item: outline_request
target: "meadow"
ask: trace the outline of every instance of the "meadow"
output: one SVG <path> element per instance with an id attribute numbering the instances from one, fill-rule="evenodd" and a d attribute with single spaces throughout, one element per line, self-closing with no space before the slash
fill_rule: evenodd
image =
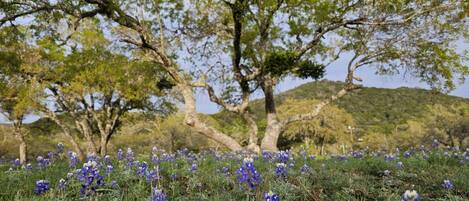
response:
<path id="1" fill-rule="evenodd" d="M 101 158 L 90 154 L 85 162 L 78 159 L 75 154 L 59 143 L 57 148 L 24 165 L 19 164 L 19 160 L 3 161 L 0 167 L 0 200 L 138 200 L 265 200 L 270 201 L 285 200 L 419 200 L 412 197 L 416 192 L 420 200 L 469 200 L 469 150 L 461 150 L 446 148 L 427 148 L 423 147 L 407 150 L 393 150 L 394 153 L 387 152 L 355 151 L 345 155 L 314 156 L 302 151 L 264 152 L 260 154 L 221 152 L 210 150 L 194 153 L 184 149 L 171 154 L 156 147 L 144 153 L 136 153 L 131 149 L 120 149 L 117 153 Z"/>

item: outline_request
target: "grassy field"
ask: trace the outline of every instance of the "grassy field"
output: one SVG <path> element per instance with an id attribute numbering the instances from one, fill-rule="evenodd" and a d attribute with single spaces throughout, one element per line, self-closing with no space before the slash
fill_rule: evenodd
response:
<path id="1" fill-rule="evenodd" d="M 469 170 L 468 151 L 422 150 L 413 150 L 396 154 L 356 152 L 346 156 L 338 156 L 316 157 L 301 153 L 282 152 L 278 153 L 264 153 L 260 155 L 251 155 L 240 153 L 222 153 L 208 151 L 197 154 L 185 151 L 172 154 L 157 150 L 139 154 L 125 150 L 108 158 L 89 157 L 87 165 L 77 161 L 70 153 L 55 151 L 49 156 L 40 158 L 29 165 L 16 166 L 14 162 L 4 162 L 0 167 L 0 200 L 164 200 L 157 198 L 155 192 L 165 195 L 166 200 L 264 200 L 264 194 L 271 191 L 283 200 L 400 200 L 405 190 L 416 190 L 423 200 L 469 200 Z M 40 180 L 48 180 L 48 189 L 35 183 Z M 444 180 L 449 180 L 452 186 L 442 186 Z"/>

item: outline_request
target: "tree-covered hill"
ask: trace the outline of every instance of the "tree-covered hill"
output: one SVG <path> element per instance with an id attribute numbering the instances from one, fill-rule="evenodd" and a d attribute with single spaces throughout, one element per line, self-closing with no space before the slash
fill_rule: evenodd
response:
<path id="1" fill-rule="evenodd" d="M 360 90 L 349 94 L 334 102 L 334 104 L 352 114 L 359 127 L 375 126 L 380 127 L 387 131 L 387 127 L 406 123 L 406 121 L 422 117 L 427 114 L 428 107 L 437 104 L 445 106 L 454 105 L 462 105 L 469 106 L 469 99 L 448 95 L 433 91 L 423 89 L 402 87 L 393 89 L 369 87 L 365 87 Z M 323 80 L 324 81 L 311 82 L 281 93 L 277 96 L 280 106 L 285 99 L 324 99 L 336 93 L 342 88 L 344 83 L 340 82 Z M 263 115 L 263 99 L 256 101 L 253 105 L 253 111 L 258 115 Z"/>
<path id="2" fill-rule="evenodd" d="M 353 126 L 355 138 L 360 138 L 364 137 L 368 144 L 383 144 L 383 142 L 377 138 L 383 138 L 383 135 L 404 139 L 411 139 L 416 141 L 408 144 L 417 144 L 423 141 L 429 141 L 429 134 L 432 127 L 437 127 L 435 123 L 438 116 L 445 120 L 458 116 L 465 119 L 469 118 L 469 99 L 448 95 L 434 91 L 416 88 L 403 87 L 394 89 L 368 87 L 363 88 L 347 95 L 332 103 L 330 107 L 336 107 L 342 109 L 353 117 L 355 124 Z M 287 100 L 290 100 L 288 104 L 295 103 L 295 100 L 299 101 L 310 100 L 319 100 L 327 98 L 336 93 L 343 88 L 343 82 L 323 80 L 305 84 L 284 92 L 279 93 L 276 97 L 280 109 Z M 253 101 L 251 110 L 260 122 L 259 130 L 265 129 L 265 122 L 264 103 L 263 99 Z M 221 125 L 225 127 L 233 127 L 230 125 L 239 125 L 239 118 L 234 118 L 234 115 L 223 111 L 214 115 L 216 119 L 222 120 Z M 440 130 L 440 137 L 433 133 L 430 138 L 438 138 L 442 141 L 447 138 L 446 134 L 441 134 L 444 128 L 436 128 Z M 280 144 L 288 146 L 288 140 L 280 138 Z M 399 139 L 396 140 L 390 139 L 392 145 L 400 144 Z M 314 106 L 313 101 L 310 108 L 305 107 L 304 110 L 311 110 Z M 467 134 L 463 134 L 463 139 L 467 138 Z M 336 129 L 331 126 L 330 131 Z M 327 114 L 327 110 L 322 112 Z M 347 127 L 347 125 L 342 125 L 342 127 Z"/>

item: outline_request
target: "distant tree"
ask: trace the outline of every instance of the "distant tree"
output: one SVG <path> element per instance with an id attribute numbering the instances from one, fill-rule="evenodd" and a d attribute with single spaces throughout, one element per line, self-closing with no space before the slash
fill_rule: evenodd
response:
<path id="1" fill-rule="evenodd" d="M 429 113 L 427 119 L 429 119 L 427 122 L 426 136 L 427 142 L 431 143 L 432 139 L 437 139 L 441 143 L 447 146 L 458 146 L 463 147 L 465 146 L 464 141 L 469 138 L 469 107 L 454 105 L 450 106 L 438 105 L 433 106 L 429 107 Z"/>
<path id="2" fill-rule="evenodd" d="M 47 104 L 54 103 L 54 107 L 45 107 L 52 118 L 56 119 L 57 113 L 63 113 L 72 117 L 76 126 L 86 139 L 89 153 L 99 153 L 104 157 L 107 153 L 107 146 L 112 136 L 121 123 L 120 119 L 125 113 L 135 110 L 156 112 L 162 115 L 170 113 L 173 109 L 172 105 L 164 98 L 160 98 L 170 86 L 162 86 L 160 82 L 165 81 L 159 66 L 153 63 L 134 59 L 130 59 L 126 56 L 111 52 L 107 47 L 108 42 L 103 38 L 102 33 L 92 30 L 84 30 L 81 34 L 76 36 L 79 40 L 75 41 L 83 47 L 74 49 L 67 55 L 64 50 L 52 41 L 45 40 L 41 42 L 42 61 L 44 65 L 37 68 L 34 75 L 45 88 L 45 96 L 49 98 L 43 102 Z M 99 138 L 97 143 L 94 137 L 96 133 Z M 64 127 L 63 122 L 55 121 Z"/>
<path id="3" fill-rule="evenodd" d="M 203 136 L 194 131 L 190 126 L 185 125 L 181 125 L 181 121 L 185 118 L 183 113 L 176 113 L 171 115 L 166 118 L 160 120 L 156 126 L 154 132 L 156 132 L 158 137 L 158 142 L 165 148 L 169 151 L 173 152 L 180 149 L 187 148 L 191 150 L 201 150 L 205 148 L 215 147 L 212 142 Z M 211 121 L 212 125 L 215 124 L 214 120 L 209 117 L 201 117 L 207 121 Z"/>
<path id="4" fill-rule="evenodd" d="M 32 114 L 35 110 L 35 99 L 38 93 L 37 88 L 29 82 L 21 73 L 26 67 L 33 65 L 37 56 L 34 52 L 28 49 L 26 45 L 18 42 L 24 39 L 23 35 L 19 33 L 15 35 L 9 34 L 14 29 L 8 28 L 2 28 L 0 31 L 0 112 L 8 121 L 12 123 L 14 135 L 19 142 L 19 159 L 22 164 L 27 161 L 28 146 L 25 138 L 27 133 L 23 127 L 24 121 L 27 115 Z"/>
<path id="5" fill-rule="evenodd" d="M 291 142 L 309 142 L 317 148 L 316 151 L 323 155 L 326 146 L 334 144 L 340 144 L 342 145 L 347 144 L 348 147 L 352 147 L 354 139 L 353 133 L 351 133 L 348 127 L 355 127 L 355 123 L 352 116 L 342 109 L 340 109 L 332 105 L 328 105 L 324 110 L 316 119 L 303 122 L 295 122 L 286 126 L 282 133 L 283 138 L 287 139 Z M 279 116 L 282 118 L 286 118 L 304 112 L 308 112 L 304 110 L 311 105 L 317 104 L 318 100 L 300 100 L 288 99 L 279 106 Z"/>
<path id="6" fill-rule="evenodd" d="M 43 35 L 60 36 L 61 25 L 65 20 L 69 30 L 73 30 L 83 19 L 90 18 L 98 19 L 102 28 L 114 37 L 126 43 L 124 47 L 139 48 L 142 52 L 142 56 L 162 67 L 175 85 L 184 100 L 185 123 L 200 133 L 232 150 L 248 149 L 255 151 L 262 149 L 276 151 L 278 138 L 283 129 L 290 123 L 315 119 L 325 106 L 360 86 L 353 82 L 362 80 L 354 72 L 366 66 L 375 66 L 379 73 L 409 72 L 437 89 L 444 90 L 453 88 L 455 78 L 467 75 L 466 55 L 456 52 L 453 44 L 462 37 L 467 37 L 467 4 L 458 0 L 437 1 L 376 1 L 372 0 L 326 1 L 291 1 L 277 0 L 255 1 L 243 0 L 221 1 L 139 1 L 95 0 L 65 1 L 9 1 L 0 5 L 0 25 L 13 24 L 21 17 L 34 16 L 32 27 Z M 324 75 L 326 66 L 344 55 L 353 55 L 347 66 L 346 85 L 334 95 L 313 106 L 314 110 L 284 119 L 279 119 L 275 102 L 274 88 L 287 76 L 318 79 Z M 210 100 L 224 109 L 242 117 L 248 126 L 249 144 L 244 147 L 236 139 L 199 119 L 196 108 L 194 92 L 199 87 L 208 93 Z M 249 109 L 251 95 L 259 90 L 265 98 L 266 128 L 259 147 L 258 128 Z M 223 90 L 217 92 L 215 83 L 222 83 Z M 65 40 L 69 37 L 55 37 L 56 40 Z"/>

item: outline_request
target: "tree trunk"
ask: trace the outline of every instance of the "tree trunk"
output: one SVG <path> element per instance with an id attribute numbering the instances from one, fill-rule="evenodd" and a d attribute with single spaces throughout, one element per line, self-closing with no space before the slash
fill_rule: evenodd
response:
<path id="1" fill-rule="evenodd" d="M 27 160 L 27 145 L 25 141 L 24 137 L 21 133 L 17 133 L 19 134 L 18 137 L 19 142 L 20 140 L 19 149 L 19 157 L 21 164 L 25 164 L 25 163 Z"/>
<path id="2" fill-rule="evenodd" d="M 250 128 L 249 133 L 249 143 L 247 147 L 245 148 L 248 150 L 255 153 L 260 153 L 260 148 L 258 144 L 258 129 L 256 121 L 254 119 L 251 114 L 247 111 L 243 114 L 243 117 L 246 121 L 248 124 Z"/>
<path id="3" fill-rule="evenodd" d="M 197 132 L 225 146 L 233 151 L 238 151 L 242 150 L 242 146 L 234 139 L 227 135 L 204 123 L 197 117 L 196 104 L 195 99 L 193 93 L 192 86 L 183 84 L 179 84 L 178 86 L 180 90 L 184 99 L 185 105 L 185 124 L 191 127 Z"/>
<path id="4" fill-rule="evenodd" d="M 267 117 L 267 125 L 264 137 L 261 143 L 261 149 L 268 151 L 278 151 L 277 144 L 279 136 L 281 131 L 281 127 L 282 127 L 277 115 L 275 103 L 274 98 L 273 85 L 269 83 L 264 83 L 262 86 L 265 96 L 265 109 Z"/>
<path id="5" fill-rule="evenodd" d="M 107 135 L 103 135 L 101 136 L 100 147 L 100 155 L 103 157 L 107 155 L 107 143 L 108 145 Z"/>
<path id="6" fill-rule="evenodd" d="M 82 133 L 83 134 L 87 144 L 87 154 L 94 154 L 98 153 L 97 150 L 96 146 L 92 138 L 92 131 L 91 126 L 88 121 L 89 120 L 84 119 L 78 122 L 77 121 L 78 126 L 79 126 Z"/>
<path id="7" fill-rule="evenodd" d="M 14 121 L 14 130 L 15 136 L 19 141 L 19 155 L 20 163 L 23 164 L 27 161 L 27 145 L 24 136 L 23 132 L 21 131 L 22 123 L 22 117 L 18 120 Z"/>
<path id="8" fill-rule="evenodd" d="M 82 161 L 85 159 L 84 156 L 83 152 L 79 145 L 72 135 L 70 129 L 65 125 L 56 117 L 55 113 L 52 112 L 51 111 L 49 116 L 62 130 L 63 135 L 69 140 L 75 153 L 77 154 L 79 159 Z"/>

